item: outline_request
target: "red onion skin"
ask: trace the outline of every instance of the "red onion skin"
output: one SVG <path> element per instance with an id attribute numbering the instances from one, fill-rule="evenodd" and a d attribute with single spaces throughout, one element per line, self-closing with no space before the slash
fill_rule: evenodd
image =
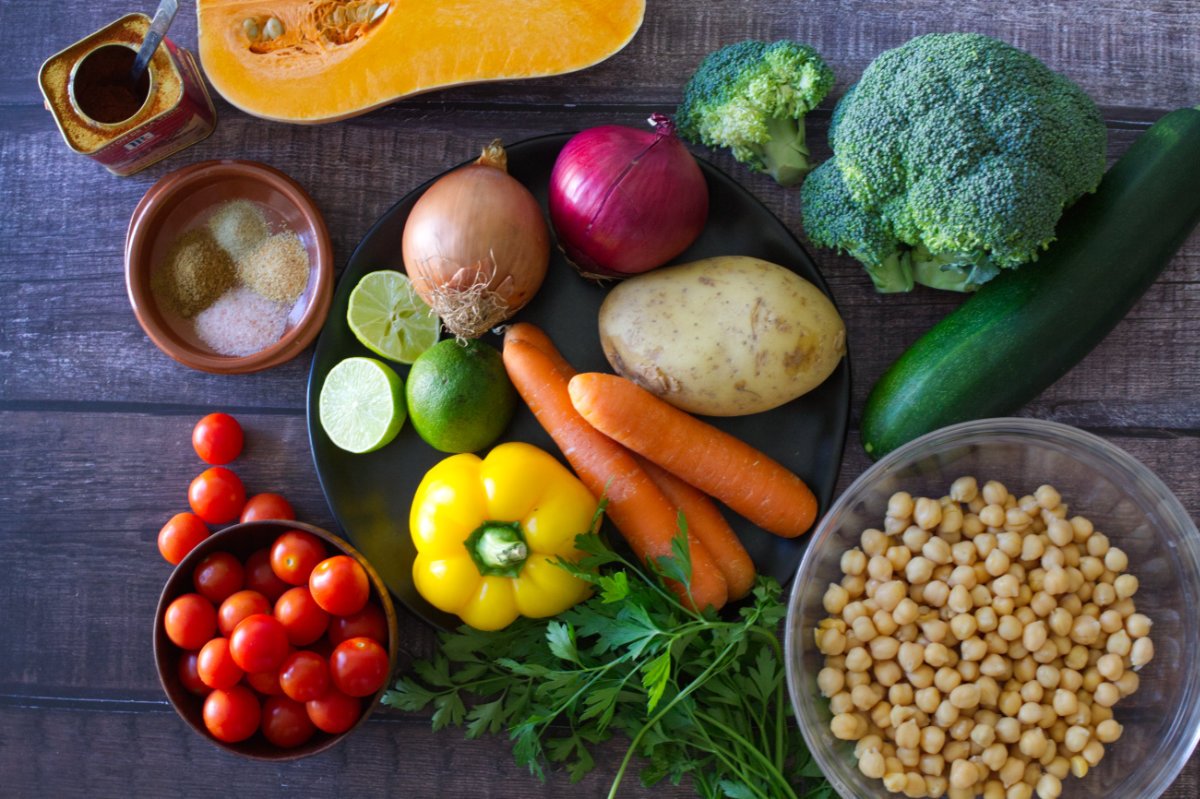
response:
<path id="1" fill-rule="evenodd" d="M 648 131 L 613 125 L 587 129 L 570 139 L 560 153 L 550 176 L 549 211 L 560 245 L 569 260 L 588 277 L 626 277 L 659 267 L 684 251 L 699 236 L 708 214 L 708 188 L 697 162 L 674 133 L 674 127 L 666 117 L 655 115 L 656 130 Z"/>

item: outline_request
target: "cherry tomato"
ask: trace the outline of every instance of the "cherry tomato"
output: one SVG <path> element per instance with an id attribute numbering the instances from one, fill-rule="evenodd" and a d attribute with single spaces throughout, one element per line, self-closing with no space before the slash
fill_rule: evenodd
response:
<path id="1" fill-rule="evenodd" d="M 258 700 L 250 689 L 240 684 L 228 689 L 215 689 L 206 697 L 203 708 L 203 718 L 207 729 L 218 740 L 229 743 L 239 742 L 252 736 L 258 728 L 260 721 L 260 706 Z"/>
<path id="2" fill-rule="evenodd" d="M 265 672 L 278 668 L 288 653 L 289 647 L 286 632 L 281 624 L 272 615 L 256 614 L 243 619 L 235 628 L 230 638 L 230 648 L 234 661 L 245 671 L 251 673 Z"/>
<path id="3" fill-rule="evenodd" d="M 311 645 L 325 633 L 329 622 L 329 615 L 318 606 L 306 586 L 297 586 L 284 593 L 276 602 L 273 615 L 283 624 L 291 644 L 297 647 Z"/>
<path id="4" fill-rule="evenodd" d="M 178 672 L 180 681 L 184 688 L 194 694 L 201 696 L 207 695 L 211 689 L 201 680 L 197 670 L 198 652 L 188 651 L 182 654 L 179 663 Z"/>
<path id="5" fill-rule="evenodd" d="M 263 703 L 261 725 L 264 736 L 271 743 L 282 748 L 293 748 L 304 743 L 315 733 L 316 729 L 307 712 L 305 705 L 283 696 L 272 696 Z"/>
<path id="6" fill-rule="evenodd" d="M 193 512 L 209 524 L 225 524 L 238 518 L 245 503 L 245 491 L 242 483 L 235 473 L 225 467 L 215 466 L 204 471 L 193 480 L 189 487 L 188 496 L 189 504 Z"/>
<path id="7" fill-rule="evenodd" d="M 157 542 L 160 553 L 168 563 L 176 565 L 193 549 L 209 536 L 209 531 L 202 519 L 190 512 L 181 512 L 173 516 L 161 529 L 158 535 Z"/>
<path id="8" fill-rule="evenodd" d="M 245 575 L 245 587 L 256 591 L 264 596 L 271 602 L 277 600 L 290 586 L 279 578 L 274 572 L 270 560 L 270 550 L 265 548 L 252 553 L 246 560 L 244 569 Z"/>
<path id="9" fill-rule="evenodd" d="M 335 646 L 350 638 L 365 637 L 373 639 L 384 645 L 388 643 L 388 629 L 385 615 L 378 605 L 369 602 L 362 610 L 355 614 L 331 617 L 328 632 L 329 641 Z"/>
<path id="10" fill-rule="evenodd" d="M 242 679 L 244 672 L 234 661 L 230 653 L 229 642 L 226 638 L 218 637 L 210 640 L 202 647 L 198 655 L 197 672 L 202 682 L 214 689 L 230 689 Z"/>
<path id="11" fill-rule="evenodd" d="M 295 520 L 295 513 L 289 502 L 279 494 L 271 493 L 260 493 L 249 498 L 242 511 L 239 521 L 242 522 L 262 520 Z"/>
<path id="12" fill-rule="evenodd" d="M 227 637 L 231 636 L 238 623 L 249 616 L 257 614 L 271 614 L 271 605 L 268 599 L 257 591 L 245 589 L 236 592 L 225 599 L 220 605 L 218 612 L 218 624 L 221 634 Z"/>
<path id="13" fill-rule="evenodd" d="M 329 668 L 325 659 L 312 651 L 298 651 L 289 656 L 284 662 L 279 671 L 279 683 L 284 694 L 298 702 L 305 702 L 322 697 L 330 690 L 332 684 Z"/>
<path id="14" fill-rule="evenodd" d="M 199 594 L 190 593 L 180 596 L 169 604 L 164 616 L 164 626 L 168 637 L 176 646 L 186 650 L 198 650 L 215 634 L 217 622 L 216 612 L 211 602 Z"/>
<path id="15" fill-rule="evenodd" d="M 306 710 L 311 720 L 317 728 L 327 733 L 336 734 L 349 730 L 360 718 L 362 711 L 362 701 L 358 698 L 349 696 L 332 688 L 322 697 L 306 702 Z"/>
<path id="16" fill-rule="evenodd" d="M 363 568 L 351 557 L 344 555 L 338 555 L 325 559 L 316 565 L 309 579 L 309 588 L 317 604 L 328 613 L 339 616 L 346 616 L 360 612 L 368 601 L 370 588 L 367 576 Z"/>
<path id="17" fill-rule="evenodd" d="M 385 684 L 390 672 L 388 655 L 385 649 L 373 639 L 362 637 L 345 640 L 335 648 L 329 662 L 331 676 L 336 689 L 348 695 L 358 697 L 367 696 L 376 692 Z"/>
<path id="18" fill-rule="evenodd" d="M 243 430 L 234 417 L 224 413 L 212 413 L 204 417 L 195 425 L 192 435 L 193 446 L 198 456 L 207 463 L 217 465 L 229 463 L 239 455 L 242 449 L 244 440 Z"/>
<path id="19" fill-rule="evenodd" d="M 194 571 L 193 582 L 197 591 L 215 604 L 219 604 L 242 588 L 244 576 L 244 570 L 240 561 L 228 552 L 215 552 L 202 559 Z"/>
<path id="20" fill-rule="evenodd" d="M 249 673 L 245 675 L 245 681 L 252 689 L 261 694 L 267 696 L 279 696 L 283 693 L 280 684 L 278 671 L 274 670 L 270 671 L 257 673 Z"/>
<path id="21" fill-rule="evenodd" d="M 274 543 L 271 550 L 271 565 L 276 575 L 285 582 L 291 585 L 303 585 L 308 582 L 312 570 L 325 556 L 325 547 L 323 542 L 313 534 L 297 530 L 292 530 L 282 534 Z"/>

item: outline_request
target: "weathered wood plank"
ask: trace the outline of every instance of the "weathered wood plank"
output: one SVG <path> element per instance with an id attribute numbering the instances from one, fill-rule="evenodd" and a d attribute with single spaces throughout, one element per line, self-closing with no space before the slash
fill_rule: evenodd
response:
<path id="1" fill-rule="evenodd" d="M 26 268 L 0 271 L 0 351 L 9 363 L 0 376 L 0 402 L 156 402 L 187 405 L 209 396 L 239 407 L 302 408 L 308 354 L 266 374 L 217 377 L 187 370 L 158 352 L 138 328 L 124 296 L 122 249 L 128 214 L 152 180 L 183 163 L 235 152 L 282 167 L 308 187 L 324 210 L 334 239 L 337 264 L 342 264 L 376 218 L 408 190 L 471 153 L 480 141 L 498 134 L 510 142 L 545 132 L 618 120 L 637 125 L 641 112 L 605 110 L 477 111 L 468 124 L 456 111 L 434 110 L 419 114 L 397 108 L 320 132 L 310 128 L 265 125 L 242 116 L 227 120 L 208 141 L 144 175 L 120 182 L 84 159 L 60 155 L 58 141 L 27 128 L 0 133 L 0 148 L 13 155 L 0 162 L 0 178 L 24 213 L 0 216 L 0 239 L 8 242 L 10 258 Z M 1200 235 L 1189 240 L 1170 268 L 1103 345 L 1054 388 L 1030 405 L 1025 412 L 1091 427 L 1200 428 L 1200 372 L 1191 368 L 1200 340 Z M 875 295 L 856 261 L 824 251 L 813 251 L 848 322 L 853 367 L 855 411 L 882 370 L 928 327 L 960 301 L 960 297 L 921 289 L 907 296 Z M 795 231 L 801 230 L 797 196 L 734 163 L 726 153 L 697 152 L 739 179 Z M 1109 147 L 1113 157 L 1124 151 L 1139 131 L 1113 128 Z M 817 158 L 825 158 L 824 135 L 828 115 L 818 115 L 812 123 Z M 63 223 L 76 218 L 90 220 L 85 236 Z M 71 193 L 56 189 L 71 180 Z"/>
<path id="2" fill-rule="evenodd" d="M 1021 2 L 998 4 L 983 0 L 947 4 L 910 0 L 833 0 L 799 6 L 787 2 L 697 3 L 680 0 L 649 0 L 644 25 L 626 49 L 602 64 L 572 75 L 444 90 L 426 96 L 434 102 L 479 101 L 572 103 L 593 102 L 676 104 L 684 82 L 707 51 L 744 38 L 794 38 L 808 42 L 825 55 L 839 76 L 839 88 L 850 84 L 878 53 L 923 32 L 973 31 L 995 35 L 1028 50 L 1080 84 L 1102 105 L 1162 109 L 1194 104 L 1196 79 L 1200 72 L 1200 10 L 1189 0 L 1149 0 L 1137 3 L 1106 0 L 1086 4 Z M 0 105 L 38 99 L 36 73 L 44 59 L 126 12 L 130 8 L 71 0 L 63 8 L 62 23 L 50 27 L 37 3 L 9 3 L 0 8 L 0 45 L 12 65 L 0 78 Z M 189 7 L 180 14 L 170 33 L 174 40 L 195 50 L 196 21 Z"/>
<path id="3" fill-rule="evenodd" d="M 574 786 L 563 772 L 551 772 L 544 784 L 514 764 L 506 740 L 498 736 L 463 742 L 459 729 L 432 733 L 425 718 L 380 713 L 333 750 L 298 761 L 273 765 L 232 756 L 201 739 L 165 705 L 146 712 L 114 712 L 87 708 L 45 707 L 14 708 L 0 705 L 0 769 L 10 796 L 35 797 L 89 796 L 94 797 L 211 797 L 289 795 L 308 797 L 471 797 L 503 799 L 514 797 L 604 797 L 624 748 L 616 739 L 597 749 L 598 769 Z M 688 787 L 665 784 L 644 790 L 633 772 L 622 786 L 621 797 L 694 797 Z"/>

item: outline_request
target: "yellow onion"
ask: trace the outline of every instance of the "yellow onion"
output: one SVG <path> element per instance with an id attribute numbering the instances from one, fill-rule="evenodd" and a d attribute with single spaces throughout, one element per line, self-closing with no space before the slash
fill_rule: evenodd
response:
<path id="1" fill-rule="evenodd" d="M 512 316 L 534 296 L 544 280 L 549 260 L 550 236 L 539 205 L 529 190 L 507 172 L 507 155 L 498 139 L 487 146 L 477 161 L 446 174 L 427 189 L 414 206 L 405 225 L 402 241 L 403 262 L 416 292 L 438 315 L 449 332 L 460 338 L 476 338 Z"/>

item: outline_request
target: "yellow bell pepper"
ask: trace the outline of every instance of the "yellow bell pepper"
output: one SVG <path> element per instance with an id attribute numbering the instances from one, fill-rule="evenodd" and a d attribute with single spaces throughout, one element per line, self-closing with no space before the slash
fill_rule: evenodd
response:
<path id="1" fill-rule="evenodd" d="M 416 492 L 410 514 L 410 531 L 418 553 L 413 566 L 414 583 L 419 593 L 435 607 L 458 616 L 469 625 L 480 630 L 497 630 L 510 625 L 519 615 L 536 618 L 556 615 L 587 597 L 590 585 L 552 562 L 558 557 L 575 561 L 581 554 L 574 547 L 575 536 L 589 531 L 599 504 L 585 486 L 553 456 L 532 445 L 515 442 L 497 446 L 483 459 L 469 453 L 451 456 L 438 463 L 424 476 Z"/>

